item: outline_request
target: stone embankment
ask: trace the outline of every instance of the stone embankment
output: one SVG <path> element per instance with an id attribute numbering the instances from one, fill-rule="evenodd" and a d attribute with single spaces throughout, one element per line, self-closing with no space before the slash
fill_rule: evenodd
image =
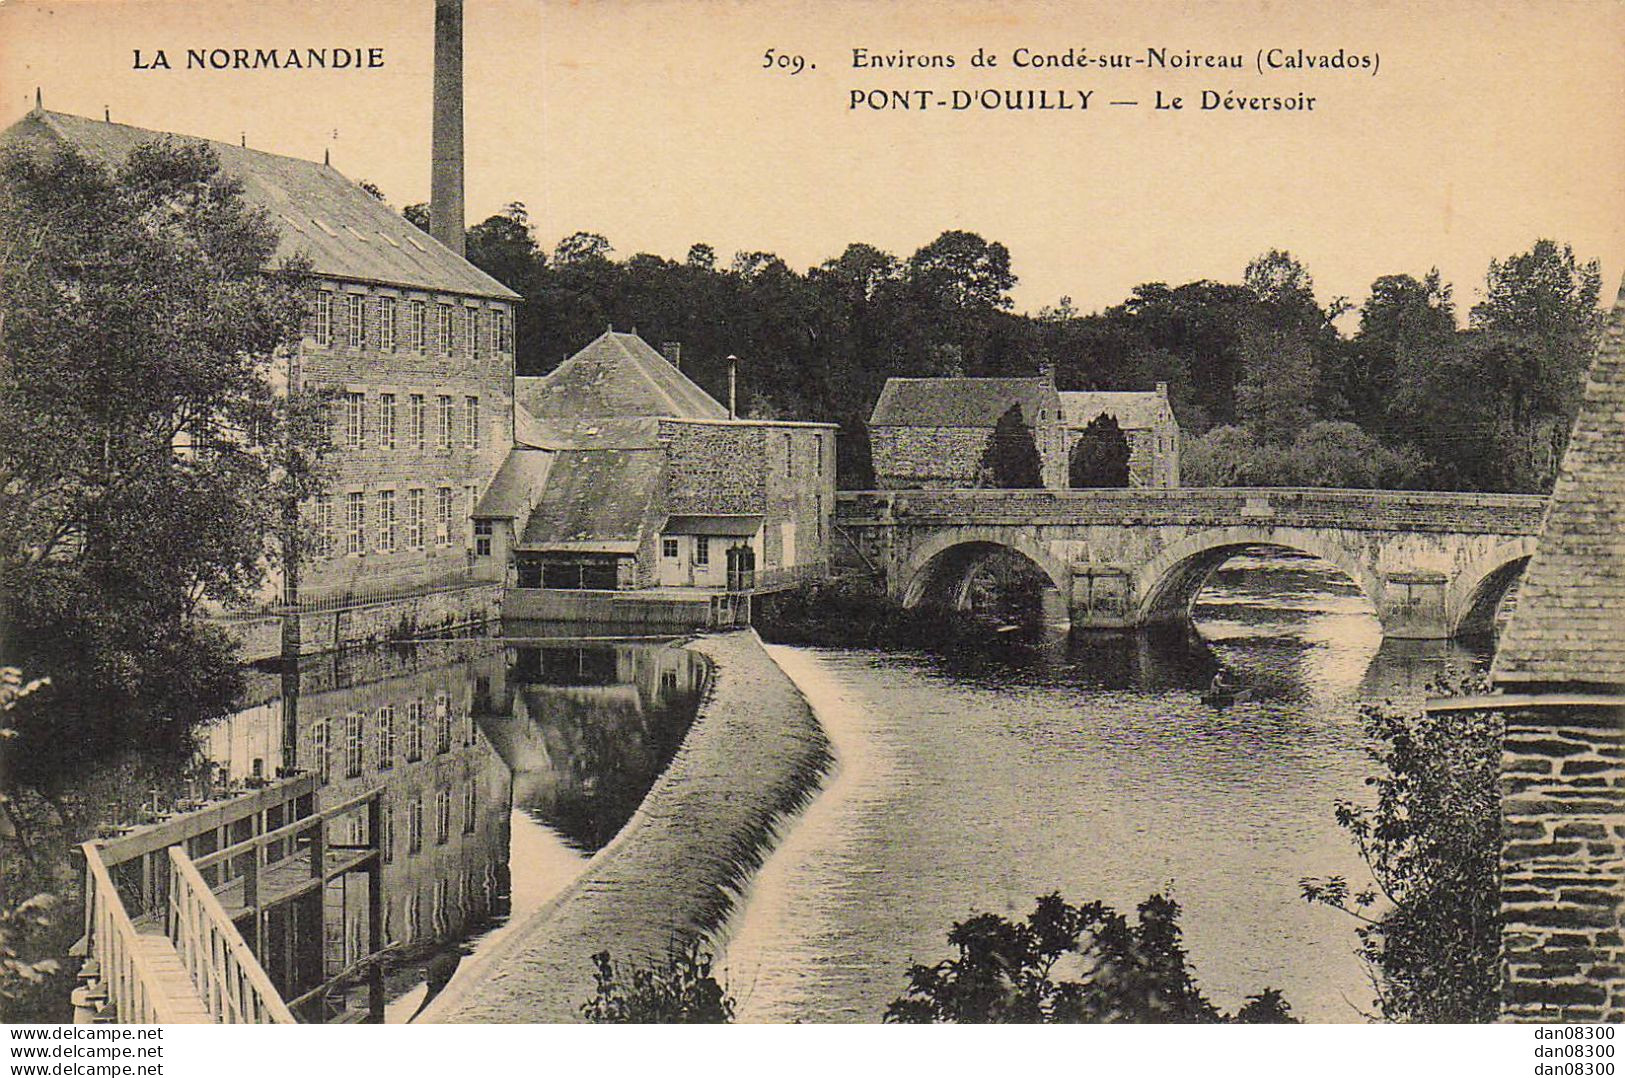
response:
<path id="1" fill-rule="evenodd" d="M 672 762 L 617 838 L 601 851 L 570 887 L 511 931 L 502 944 L 460 971 L 418 1021 L 466 1023 L 577 1021 L 594 991 L 593 953 L 609 950 L 618 966 L 662 964 L 674 948 L 705 939 L 722 923 L 733 901 L 768 852 L 778 822 L 798 811 L 815 790 L 830 761 L 829 744 L 806 699 L 763 648 L 754 630 L 703 637 L 688 645 L 713 663 L 710 684 L 690 732 Z"/>

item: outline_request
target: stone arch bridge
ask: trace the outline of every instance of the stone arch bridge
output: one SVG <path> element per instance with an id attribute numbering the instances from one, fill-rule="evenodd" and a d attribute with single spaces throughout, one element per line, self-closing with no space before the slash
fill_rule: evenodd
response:
<path id="1" fill-rule="evenodd" d="M 1182 488 L 1118 490 L 945 490 L 841 492 L 834 522 L 847 550 L 884 579 L 888 593 L 905 604 L 966 605 L 972 570 L 996 549 L 1015 551 L 1037 566 L 1067 601 L 1074 628 L 1132 628 L 1185 621 L 1207 576 L 1228 558 L 1248 546 L 1269 545 L 1312 554 L 1341 569 L 1370 600 L 1387 636 L 1440 639 L 1489 630 L 1497 607 L 1533 552 L 1546 503 L 1544 496 L 1292 488 Z"/>

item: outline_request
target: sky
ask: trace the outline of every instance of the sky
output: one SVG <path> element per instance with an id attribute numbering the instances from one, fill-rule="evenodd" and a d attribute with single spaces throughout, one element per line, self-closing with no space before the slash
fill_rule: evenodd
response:
<path id="1" fill-rule="evenodd" d="M 1434 3 L 1113 3 L 718 0 L 467 0 L 465 22 L 468 223 L 523 201 L 545 246 L 578 229 L 607 235 L 620 258 L 645 251 L 680 260 L 693 242 L 710 243 L 725 261 L 736 251 L 770 250 L 802 270 L 862 241 L 905 256 L 947 229 L 969 229 L 1010 248 L 1017 309 L 1036 310 L 1066 295 L 1084 312 L 1116 304 L 1142 281 L 1239 280 L 1247 260 L 1271 248 L 1287 248 L 1310 268 L 1320 298 L 1364 299 L 1375 276 L 1440 267 L 1465 311 L 1481 288 L 1487 264 L 1550 236 L 1601 262 L 1609 298 L 1625 266 L 1625 1 L 1444 0 Z M 0 126 L 23 115 L 39 86 L 46 108 L 235 142 L 318 160 L 326 150 L 345 175 L 377 183 L 396 207 L 428 197 L 432 0 L 0 0 Z M 191 48 L 382 48 L 383 67 L 364 70 L 187 70 Z M 954 109 L 954 91 L 1043 91 L 1072 110 Z M 1040 55 L 1129 56 L 1127 70 L 1014 67 L 1018 47 Z M 1204 90 L 1218 97 L 1315 97 L 1312 111 L 1200 109 Z M 1368 69 L 1254 69 L 1273 48 L 1279 56 L 1365 56 Z M 855 67 L 855 51 L 953 56 L 953 69 Z M 1244 68 L 1154 68 L 1149 51 L 1240 58 Z M 771 63 L 766 50 L 807 61 L 799 74 Z M 946 103 L 900 110 L 893 96 Z M 972 66 L 979 49 L 999 66 Z M 150 67 L 161 48 L 172 67 Z"/>

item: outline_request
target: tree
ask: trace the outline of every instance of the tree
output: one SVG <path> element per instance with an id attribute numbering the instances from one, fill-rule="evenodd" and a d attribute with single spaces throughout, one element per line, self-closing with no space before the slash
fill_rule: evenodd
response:
<path id="1" fill-rule="evenodd" d="M 958 955 L 933 966 L 911 966 L 907 992 L 889 1005 L 884 1020 L 897 1023 L 1228 1022 L 1295 1022 L 1279 992 L 1268 988 L 1252 997 L 1235 1017 L 1223 1015 L 1199 990 L 1182 943 L 1177 902 L 1157 894 L 1140 903 L 1136 925 L 1101 902 L 1072 906 L 1053 893 L 1041 898 L 1023 924 L 987 912 L 954 924 L 947 936 Z M 1061 979 L 1063 972 L 1073 973 L 1076 979 Z"/>
<path id="2" fill-rule="evenodd" d="M 1090 421 L 1083 430 L 1069 457 L 1069 486 L 1073 488 L 1123 488 L 1129 485 L 1130 446 L 1115 417 L 1103 412 Z"/>
<path id="3" fill-rule="evenodd" d="M 304 317 L 306 284 L 299 266 L 272 266 L 278 236 L 265 213 L 245 204 L 239 185 L 221 173 L 213 151 L 201 144 L 162 140 L 136 148 L 117 170 L 107 170 L 67 150 L 45 159 L 15 154 L 0 167 L 0 227 L 9 261 L 0 284 L 0 602 L 11 622 L 1 634 L 14 660 L 51 681 L 15 712 L 28 751 L 19 754 L 28 774 L 43 779 L 89 745 L 108 751 L 134 738 L 158 744 L 233 705 L 240 679 L 231 642 L 199 617 L 207 604 L 230 606 L 251 599 L 271 564 L 296 554 L 300 536 L 286 528 L 290 508 L 316 490 L 327 429 L 320 398 L 275 389 Z"/>
<path id="4" fill-rule="evenodd" d="M 1498 711 L 1449 710 L 1409 714 L 1371 705 L 1361 710 L 1369 739 L 1367 754 L 1379 770 L 1369 782 L 1378 794 L 1374 807 L 1339 801 L 1335 815 L 1369 867 L 1372 883 L 1356 890 L 1341 876 L 1300 881 L 1306 900 L 1341 910 L 1356 919 L 1357 952 L 1372 976 L 1378 1015 L 1388 1021 L 1489 1022 L 1498 1018 L 1500 925 L 1499 890 L 1500 823 L 1499 788 L 1503 723 Z M 1439 686 L 1438 692 L 1473 691 L 1473 686 Z"/>
<path id="5" fill-rule="evenodd" d="M 427 203 L 420 202 L 407 205 L 402 209 L 402 216 L 411 224 L 427 234 L 431 229 L 429 207 Z"/>
<path id="6" fill-rule="evenodd" d="M 697 943 L 690 943 L 686 948 L 672 950 L 663 966 L 627 968 L 615 966 L 608 951 L 594 954 L 595 996 L 580 1008 L 588 1022 L 612 1024 L 643 1023 L 688 1024 L 731 1022 L 735 1003 L 713 976 L 711 957 L 701 952 Z"/>
<path id="7" fill-rule="evenodd" d="M 556 246 L 551 260 L 557 265 L 563 267 L 581 264 L 586 262 L 607 260 L 614 249 L 608 240 L 600 234 L 582 231 L 577 231 L 561 239 Z"/>
<path id="8" fill-rule="evenodd" d="M 716 251 L 710 244 L 697 243 L 690 246 L 686 256 L 685 263 L 689 268 L 705 272 L 714 271 L 716 264 Z"/>
<path id="9" fill-rule="evenodd" d="M 989 439 L 979 465 L 980 486 L 1002 489 L 1038 488 L 1042 486 L 1042 464 L 1032 431 L 1024 418 L 1019 405 L 1011 405 L 1000 417 Z"/>
<path id="10" fill-rule="evenodd" d="M 1005 309 L 1013 305 L 1008 293 L 1018 280 L 1011 271 L 1009 251 L 1002 243 L 986 241 L 976 233 L 951 229 L 915 252 L 908 261 L 908 277 L 916 287 L 948 307 L 960 309 Z"/>

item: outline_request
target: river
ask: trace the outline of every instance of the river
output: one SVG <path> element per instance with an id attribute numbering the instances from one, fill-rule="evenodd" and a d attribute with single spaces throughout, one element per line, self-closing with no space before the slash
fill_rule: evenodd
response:
<path id="1" fill-rule="evenodd" d="M 949 958 L 946 930 L 976 910 L 1024 918 L 1038 895 L 1057 890 L 1074 903 L 1100 899 L 1125 912 L 1159 889 L 1181 902 L 1186 943 L 1202 988 L 1227 1011 L 1267 985 L 1281 989 L 1299 1017 L 1313 1021 L 1357 1021 L 1371 999 L 1347 917 L 1303 902 L 1297 882 L 1306 875 L 1346 874 L 1360 880 L 1361 864 L 1332 817 L 1336 800 L 1365 798 L 1366 760 L 1358 711 L 1362 700 L 1417 701 L 1433 676 L 1469 670 L 1485 653 L 1456 645 L 1384 644 L 1375 617 L 1357 591 L 1322 562 L 1269 556 L 1235 559 L 1217 573 L 1200 599 L 1195 635 L 1067 640 L 1061 633 L 1007 659 L 983 657 L 971 665 L 918 655 L 774 647 L 772 652 L 810 697 L 834 744 L 837 766 L 825 788 L 770 857 L 723 935 L 728 983 L 744 1021 L 876 1021 L 905 986 L 907 966 Z M 1220 663 L 1255 694 L 1226 710 L 1206 706 L 1199 698 Z"/>

